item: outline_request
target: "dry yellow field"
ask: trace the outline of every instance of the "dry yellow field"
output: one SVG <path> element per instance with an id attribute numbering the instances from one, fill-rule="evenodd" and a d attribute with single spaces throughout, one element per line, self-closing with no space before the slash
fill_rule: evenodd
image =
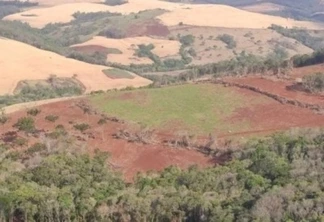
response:
<path id="1" fill-rule="evenodd" d="M 0 64 L 1 68 L 0 77 L 0 95 L 7 94 L 12 94 L 16 87 L 18 82 L 22 80 L 30 80 L 47 79 L 51 74 L 60 77 L 70 77 L 75 76 L 86 88 L 86 92 L 89 92 L 97 90 L 118 89 L 130 86 L 138 87 L 147 85 L 151 83 L 151 81 L 133 74 L 136 77 L 132 79 L 110 79 L 101 71 L 110 67 L 94 65 L 71 59 L 66 58 L 57 54 L 50 52 L 41 50 L 23 43 L 11 40 L 4 39 L 0 39 L 0 46 L 1 50 L 0 57 Z"/>
<path id="2" fill-rule="evenodd" d="M 261 29 L 268 28 L 271 24 L 275 24 L 290 28 L 295 27 L 300 27 L 310 29 L 315 29 L 322 30 L 324 26 L 323 24 L 311 22 L 303 21 L 298 21 L 291 19 L 287 19 L 280 17 L 273 16 L 255 13 L 246 11 L 232 7 L 223 5 L 192 5 L 185 9 L 177 9 L 159 16 L 158 17 L 164 25 L 171 26 L 177 25 L 181 22 L 186 25 L 201 26 L 219 27 L 234 28 L 250 28 Z"/>
<path id="3" fill-rule="evenodd" d="M 76 12 L 94 12 L 105 11 L 116 12 L 124 14 L 136 13 L 140 11 L 161 8 L 159 9 L 173 10 L 177 8 L 186 7 L 181 4 L 175 3 L 171 3 L 155 0 L 129 0 L 127 4 L 120 5 L 116 6 L 110 6 L 102 4 L 84 2 L 80 3 L 72 3 L 57 5 L 51 7 L 47 7 L 37 8 L 14 14 L 8 16 L 3 19 L 8 20 L 16 20 L 23 21 L 29 23 L 33 27 L 37 28 L 41 28 L 50 23 L 67 23 L 74 19 L 72 15 Z"/>
<path id="4" fill-rule="evenodd" d="M 162 58 L 177 55 L 181 46 L 180 42 L 162 39 L 156 39 L 148 37 L 138 37 L 119 39 L 114 39 L 97 36 L 92 39 L 86 42 L 81 44 L 74 45 L 71 47 L 90 46 L 100 46 L 108 48 L 115 48 L 121 51 L 123 54 L 109 54 L 107 57 L 107 61 L 114 63 L 118 63 L 126 65 L 132 64 L 150 64 L 154 62 L 146 57 L 139 58 L 141 57 L 134 56 L 135 51 L 138 47 L 138 45 L 143 44 L 147 45 L 148 44 L 153 44 L 155 47 L 152 52 Z"/>
<path id="5" fill-rule="evenodd" d="M 246 11 L 223 5 L 210 5 L 206 4 L 200 5 L 196 5 L 177 3 L 173 3 L 156 0 L 130 0 L 127 4 L 116 6 L 109 6 L 101 4 L 91 3 L 73 3 L 58 5 L 51 7 L 33 9 L 23 12 L 7 16 L 5 19 L 10 20 L 18 20 L 28 22 L 31 26 L 40 28 L 50 23 L 61 22 L 65 23 L 70 21 L 73 19 L 72 14 L 78 11 L 83 12 L 93 12 L 104 11 L 117 12 L 127 14 L 134 12 L 136 13 L 143 10 L 154 9 L 158 8 L 170 11 L 158 17 L 165 25 L 172 26 L 176 25 L 182 22 L 188 25 L 236 28 L 266 28 L 273 24 L 277 24 L 286 27 L 301 27 L 311 29 L 324 29 L 323 24 L 303 21 L 299 21 L 273 16 L 260 14 Z"/>

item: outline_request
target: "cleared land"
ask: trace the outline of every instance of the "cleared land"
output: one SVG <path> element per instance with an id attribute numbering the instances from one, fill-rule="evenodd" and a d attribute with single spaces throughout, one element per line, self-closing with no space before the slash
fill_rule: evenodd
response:
<path id="1" fill-rule="evenodd" d="M 117 63 L 128 65 L 132 63 L 135 64 L 150 64 L 154 62 L 148 58 L 144 57 L 139 57 L 134 55 L 136 50 L 140 44 L 146 44 L 144 45 L 152 44 L 155 46 L 152 52 L 162 58 L 177 55 L 179 52 L 180 46 L 180 42 L 162 39 L 158 39 L 147 37 L 139 37 L 119 39 L 114 39 L 97 36 L 92 39 L 86 42 L 81 44 L 74 45 L 71 47 L 76 47 L 80 50 L 80 47 L 97 46 L 108 48 L 115 48 L 122 52 L 119 54 L 108 54 L 107 59 L 108 62 Z"/>
<path id="2" fill-rule="evenodd" d="M 158 8 L 170 11 L 158 17 L 165 25 L 170 26 L 178 25 L 180 21 L 187 25 L 204 26 L 238 28 L 268 28 L 272 23 L 286 27 L 301 27 L 311 29 L 323 29 L 324 27 L 322 24 L 314 23 L 312 22 L 300 21 L 250 12 L 245 11 L 228 6 L 220 5 L 209 5 L 205 4 L 201 5 L 195 5 L 175 3 L 166 2 L 155 0 L 130 0 L 127 4 L 116 6 L 109 6 L 101 4 L 87 3 L 74 3 L 66 4 L 45 8 L 32 9 L 25 12 L 15 14 L 5 17 L 5 19 L 12 20 L 18 20 L 28 22 L 31 26 L 40 28 L 45 26 L 46 24 L 60 22 L 65 23 L 69 22 L 73 19 L 72 15 L 77 11 L 84 12 L 91 12 L 106 11 L 117 12 L 127 14 L 134 12 L 136 13 L 143 10 L 156 9 Z M 35 16 L 23 16 L 27 14 L 33 15 Z"/>
<path id="3" fill-rule="evenodd" d="M 133 92 L 111 92 L 106 95 L 98 95 L 90 98 L 94 105 L 108 114 L 114 116 L 127 120 L 141 123 L 149 127 L 167 130 L 171 129 L 176 130 L 187 130 L 192 132 L 204 134 L 210 132 L 214 132 L 218 131 L 225 132 L 229 130 L 234 131 L 245 130 L 249 129 L 249 123 L 245 121 L 238 121 L 234 124 L 230 124 L 227 120 L 233 113 L 237 109 L 248 103 L 253 105 L 265 102 L 261 99 L 256 97 L 250 100 L 247 100 L 237 92 L 227 89 L 221 86 L 208 84 L 206 85 L 187 85 L 167 87 L 158 89 L 149 89 L 137 90 Z"/>
<path id="4" fill-rule="evenodd" d="M 205 166 L 221 163 L 220 159 L 211 159 L 193 150 L 171 148 L 160 141 L 164 139 L 172 139 L 184 132 L 195 134 L 198 140 L 206 141 L 208 133 L 214 135 L 218 142 L 230 138 L 243 138 L 254 136 L 266 135 L 274 132 L 288 130 L 292 128 L 324 127 L 324 116 L 304 107 L 282 103 L 261 93 L 238 87 L 225 87 L 219 84 L 191 84 L 160 88 L 112 92 L 92 96 L 87 100 L 82 99 L 82 104 L 93 104 L 95 112 L 85 114 L 80 103 L 80 99 L 57 102 L 40 106 L 41 113 L 35 117 L 37 128 L 51 133 L 57 125 L 62 125 L 66 131 L 72 134 L 74 138 L 87 144 L 90 149 L 98 148 L 102 150 L 109 151 L 112 155 L 110 165 L 122 172 L 129 181 L 138 171 L 142 172 L 150 170 L 160 170 L 170 165 L 176 165 L 184 168 L 194 164 Z M 286 88 L 293 81 L 273 80 L 255 77 L 247 78 L 229 78 L 225 80 L 260 88 L 267 92 L 291 99 L 301 100 L 318 104 L 323 104 L 323 98 L 319 96 L 306 94 L 298 91 L 292 91 Z M 129 130 L 138 125 L 147 126 L 151 129 L 155 129 L 156 141 L 151 144 L 130 143 L 123 139 L 117 139 L 113 136 L 121 130 Z M 0 130 L 1 140 L 7 139 L 5 132 L 15 130 L 11 127 L 19 118 L 26 115 L 26 110 L 21 110 L 9 115 L 10 119 Z M 88 123 L 91 128 L 82 133 L 74 129 L 73 125 L 77 123 Z M 303 68 L 294 71 L 292 78 L 299 76 L 301 72 L 309 73 L 323 66 L 313 66 L 307 70 Z M 98 124 L 103 117 L 98 111 L 105 111 L 108 117 L 118 117 L 109 119 L 107 123 Z M 47 115 L 60 116 L 55 123 L 44 120 Z M 28 137 L 28 145 L 33 144 L 37 139 L 33 137 Z M 24 133 L 18 132 L 18 137 L 26 137 Z M 20 108 L 26 108 L 31 106 L 26 105 Z"/>
<path id="5" fill-rule="evenodd" d="M 113 134 L 120 129 L 128 128 L 126 124 L 110 121 L 105 124 L 97 124 L 102 117 L 98 114 L 85 114 L 83 110 L 78 106 L 80 99 L 75 100 L 70 100 L 53 103 L 40 106 L 41 113 L 34 118 L 36 127 L 47 132 L 54 132 L 56 125 L 61 125 L 76 141 L 87 144 L 87 147 L 91 153 L 96 149 L 107 151 L 111 154 L 110 162 L 113 168 L 122 172 L 126 179 L 131 180 L 139 172 L 145 172 L 151 170 L 161 170 L 171 165 L 177 166 L 182 168 L 186 168 L 194 164 L 201 166 L 213 166 L 218 160 L 207 157 L 203 154 L 193 150 L 183 149 L 176 149 L 156 144 L 148 144 L 128 143 L 127 141 L 113 138 Z M 8 138 L 5 133 L 15 131 L 15 128 L 12 127 L 20 117 L 26 116 L 26 110 L 21 110 L 10 115 L 10 119 L 7 123 L 0 127 L 0 140 L 7 142 Z M 77 123 L 84 123 L 89 124 L 91 128 L 83 134 L 74 129 L 73 125 Z M 28 139 L 28 146 L 40 141 L 33 137 L 28 137 L 22 132 L 18 132 L 15 138 L 24 138 Z M 58 116 L 58 120 L 54 122 L 46 121 L 45 117 L 49 115 Z"/>
<path id="6" fill-rule="evenodd" d="M 98 90 L 104 90 L 116 88 L 124 88 L 128 86 L 138 87 L 147 85 L 151 83 L 151 81 L 135 75 L 133 79 L 113 79 L 106 76 L 102 71 L 111 68 L 109 67 L 94 65 L 66 58 L 57 54 L 35 48 L 26 44 L 11 40 L 4 39 L 0 39 L 0 47 L 2 51 L 0 54 L 1 71 L 0 75 L 1 79 L 0 84 L 0 95 L 7 94 L 12 94 L 21 80 L 36 80 L 47 79 L 51 75 L 55 75 L 58 77 L 64 77 L 71 78 L 73 76 L 83 84 L 87 92 Z"/>
<path id="7" fill-rule="evenodd" d="M 290 57 L 297 54 L 308 54 L 314 51 L 293 39 L 285 37 L 277 33 L 276 31 L 268 29 L 235 29 L 223 28 L 203 27 L 181 26 L 177 26 L 170 28 L 170 37 L 193 35 L 195 38 L 194 43 L 190 47 L 194 50 L 196 54 L 193 58 L 193 64 L 201 64 L 210 63 L 230 59 L 236 57 L 236 55 L 244 51 L 255 55 L 266 56 L 278 47 L 285 49 L 288 53 Z M 218 36 L 225 34 L 232 36 L 236 44 L 234 48 L 229 49 L 225 43 L 218 39 Z"/>

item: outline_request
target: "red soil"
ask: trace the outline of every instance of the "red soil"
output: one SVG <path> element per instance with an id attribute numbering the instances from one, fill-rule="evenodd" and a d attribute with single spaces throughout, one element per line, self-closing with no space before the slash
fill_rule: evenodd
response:
<path id="1" fill-rule="evenodd" d="M 159 36 L 164 37 L 169 35 L 171 33 L 170 32 L 167 26 L 163 25 L 157 21 L 156 20 L 152 20 L 144 23 L 136 24 L 131 26 L 127 29 L 126 34 L 127 37 L 146 36 Z"/>
<path id="2" fill-rule="evenodd" d="M 193 150 L 171 148 L 160 145 L 146 145 L 134 143 L 128 143 L 127 141 L 113 138 L 112 134 L 116 133 L 118 129 L 123 129 L 127 125 L 110 121 L 104 125 L 99 125 L 98 121 L 102 116 L 93 114 L 91 115 L 84 114 L 82 110 L 76 106 L 77 100 L 65 101 L 44 105 L 40 107 L 41 113 L 35 117 L 37 129 L 48 131 L 54 130 L 55 126 L 60 124 L 64 126 L 66 130 L 76 137 L 80 136 L 84 139 L 90 150 L 98 149 L 110 152 L 111 156 L 110 163 L 123 173 L 124 177 L 129 181 L 139 172 L 143 172 L 153 170 L 161 170 L 168 166 L 173 165 L 185 168 L 195 164 L 204 167 L 217 164 L 217 160 L 207 157 L 201 153 Z M 0 134 L 4 140 L 3 134 L 7 132 L 17 130 L 11 126 L 15 124 L 20 117 L 26 116 L 26 110 L 11 114 L 10 119 L 5 125 L 0 127 Z M 93 139 L 76 131 L 72 125 L 76 123 L 87 123 L 92 127 L 86 132 L 93 135 Z M 46 115 L 56 115 L 60 118 L 54 123 L 45 120 Z M 38 139 L 28 137 L 30 146 Z M 18 136 L 25 137 L 23 133 L 18 133 Z M 72 124 L 68 123 L 73 120 Z"/>
<path id="3" fill-rule="evenodd" d="M 305 92 L 299 90 L 295 90 L 294 82 L 290 81 L 279 81 L 281 80 L 275 81 L 258 77 L 247 77 L 245 78 L 230 78 L 226 79 L 227 82 L 236 83 L 242 84 L 258 88 L 262 90 L 288 99 L 297 100 L 304 103 L 323 105 L 324 105 L 324 96 L 320 95 L 316 95 Z"/>
<path id="4" fill-rule="evenodd" d="M 286 104 L 282 104 L 270 98 L 263 103 L 258 105 L 250 106 L 243 107 L 236 111 L 234 115 L 229 119 L 229 123 L 235 124 L 235 122 L 245 120 L 250 123 L 251 127 L 251 131 L 237 133 L 232 135 L 242 136 L 247 135 L 262 133 L 268 134 L 272 132 L 286 130 L 297 127 L 299 128 L 308 127 L 319 127 L 324 126 L 324 115 L 314 113 L 314 112 L 308 109 Z M 251 97 L 258 93 L 243 89 L 237 89 L 248 98 L 253 98 Z M 232 134 L 223 134 L 223 136 L 228 136 Z"/>
<path id="5" fill-rule="evenodd" d="M 324 72 L 324 64 L 319 64 L 317 65 L 307 66 L 305 67 L 297 68 L 292 71 L 292 77 L 299 78 L 304 77 L 302 76 L 313 74 L 317 72 Z"/>

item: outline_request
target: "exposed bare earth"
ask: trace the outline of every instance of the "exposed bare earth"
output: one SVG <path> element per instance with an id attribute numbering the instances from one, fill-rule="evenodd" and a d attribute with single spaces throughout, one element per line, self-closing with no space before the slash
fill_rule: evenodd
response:
<path id="1" fill-rule="evenodd" d="M 131 180 L 133 176 L 140 172 L 151 170 L 161 170 L 170 165 L 174 165 L 185 168 L 195 164 L 202 166 L 208 166 L 217 163 L 217 160 L 213 160 L 200 153 L 193 150 L 171 148 L 157 144 L 152 144 L 146 145 L 134 143 L 128 143 L 127 141 L 113 138 L 113 134 L 127 126 L 121 123 L 110 121 L 103 125 L 99 125 L 98 122 L 101 116 L 95 114 L 85 115 L 82 109 L 77 106 L 78 100 L 69 100 L 40 106 L 41 113 L 35 117 L 36 124 L 37 128 L 48 132 L 53 130 L 57 124 L 63 125 L 66 130 L 75 137 L 87 144 L 87 147 L 92 151 L 97 148 L 101 150 L 107 151 L 112 154 L 110 162 L 116 169 L 122 172 L 127 179 Z M 26 110 L 22 110 L 10 115 L 10 120 L 2 127 L 0 127 L 0 137 L 4 138 L 3 136 L 5 132 L 16 130 L 11 126 L 18 121 L 17 119 L 26 115 Z M 72 127 L 76 123 L 87 123 L 92 127 L 84 135 L 77 131 Z M 46 115 L 56 115 L 60 118 L 54 123 L 45 120 Z M 37 139 L 28 137 L 29 146 Z M 19 133 L 19 136 L 26 137 L 25 133 Z"/>
<path id="2" fill-rule="evenodd" d="M 109 54 L 106 61 L 128 65 L 132 63 L 135 64 L 150 64 L 154 62 L 148 58 L 144 57 L 138 57 L 134 55 L 137 48 L 138 50 L 138 45 L 143 44 L 147 45 L 152 43 L 155 47 L 152 52 L 162 58 L 178 54 L 180 47 L 180 43 L 177 41 L 173 41 L 169 40 L 152 38 L 148 37 L 138 37 L 119 39 L 113 39 L 97 36 L 92 39 L 84 43 L 74 45 L 71 47 L 92 46 L 100 46 L 108 48 L 115 48 L 121 51 L 123 54 Z"/>
<path id="3" fill-rule="evenodd" d="M 143 10 L 156 9 L 158 8 L 170 11 L 158 17 L 162 22 L 162 23 L 168 26 L 173 26 L 182 22 L 187 25 L 204 26 L 238 28 L 268 28 L 272 23 L 286 27 L 301 27 L 311 29 L 323 29 L 324 25 L 316 23 L 303 21 L 299 21 L 245 11 L 228 6 L 220 5 L 209 5 L 205 4 L 201 5 L 196 5 L 166 2 L 157 0 L 130 0 L 127 4 L 116 6 L 109 6 L 101 4 L 89 3 L 74 3 L 59 5 L 51 7 L 27 10 L 26 12 L 19 13 L 7 16 L 5 19 L 10 20 L 18 20 L 28 22 L 32 27 L 43 28 L 46 24 L 60 22 L 65 23 L 69 22 L 73 19 L 72 14 L 78 11 L 83 12 L 91 12 L 106 11 L 117 12 L 127 14 L 134 12 L 136 13 Z M 24 16 L 24 14 L 30 14 L 36 16 Z"/>
<path id="4" fill-rule="evenodd" d="M 0 39 L 0 49 L 1 47 L 0 60 L 1 69 L 0 78 L 0 95 L 13 93 L 19 81 L 24 80 L 29 80 L 46 79 L 51 75 L 55 75 L 58 77 L 74 77 L 80 81 L 86 88 L 86 92 L 89 92 L 97 90 L 104 90 L 116 88 L 124 88 L 128 86 L 138 87 L 147 85 L 152 82 L 134 74 L 135 78 L 133 79 L 112 79 L 107 77 L 102 71 L 102 70 L 111 68 L 103 66 L 94 65 L 66 58 L 57 54 L 48 51 L 44 51 L 20 42 L 4 39 Z"/>

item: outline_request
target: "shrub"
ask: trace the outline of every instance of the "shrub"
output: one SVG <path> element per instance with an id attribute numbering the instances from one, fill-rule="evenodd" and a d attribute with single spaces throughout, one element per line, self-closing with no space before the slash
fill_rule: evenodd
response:
<path id="1" fill-rule="evenodd" d="M 59 137 L 67 135 L 67 133 L 63 125 L 57 125 L 55 128 L 55 130 L 47 135 L 50 138 L 54 139 L 58 139 Z"/>
<path id="2" fill-rule="evenodd" d="M 18 130 L 27 132 L 28 133 L 33 132 L 35 130 L 35 126 L 33 118 L 29 117 L 21 117 L 23 118 L 19 118 L 17 122 L 14 126 L 14 127 L 18 128 Z"/>
<path id="3" fill-rule="evenodd" d="M 55 115 L 49 115 L 45 117 L 45 120 L 52 122 L 55 122 L 59 117 Z"/>
<path id="4" fill-rule="evenodd" d="M 2 125 L 6 123 L 9 119 L 9 117 L 5 115 L 5 114 L 3 110 L 1 110 L 0 115 L 0 124 L 2 124 Z"/>
<path id="5" fill-rule="evenodd" d="M 83 132 L 91 127 L 89 125 L 85 123 L 80 123 L 82 124 L 76 124 L 73 126 L 75 129 L 80 131 Z"/>
<path id="6" fill-rule="evenodd" d="M 195 38 L 194 36 L 189 34 L 190 35 L 187 35 L 180 37 L 180 40 L 181 44 L 185 45 L 183 46 L 188 46 L 193 44 L 195 39 Z"/>
<path id="7" fill-rule="evenodd" d="M 13 160 L 11 161 L 16 161 L 20 159 L 21 157 L 21 153 L 18 151 L 13 151 L 9 153 L 6 157 L 7 158 Z"/>
<path id="8" fill-rule="evenodd" d="M 236 41 L 235 41 L 233 36 L 226 34 L 222 34 L 224 35 L 219 35 L 217 38 L 221 41 L 225 43 L 227 46 L 227 48 L 231 49 L 235 48 L 237 44 L 236 45 Z"/>
<path id="9" fill-rule="evenodd" d="M 196 57 L 197 55 L 196 51 L 192 48 L 191 47 L 188 51 L 189 55 L 193 57 Z"/>
<path id="10" fill-rule="evenodd" d="M 25 151 L 26 153 L 26 154 L 30 155 L 37 152 L 40 152 L 46 149 L 46 148 L 45 144 L 41 143 L 36 143 L 30 147 Z"/>
<path id="11" fill-rule="evenodd" d="M 27 114 L 33 116 L 37 116 L 41 111 L 42 110 L 35 108 L 31 108 L 33 109 L 29 109 L 27 112 Z"/>
<path id="12" fill-rule="evenodd" d="M 311 92 L 320 92 L 324 91 L 324 73 L 317 73 L 303 77 L 303 87 L 307 90 Z"/>
<path id="13" fill-rule="evenodd" d="M 14 144 L 19 146 L 23 146 L 27 144 L 28 140 L 24 138 L 17 138 L 14 140 Z"/>
<path id="14" fill-rule="evenodd" d="M 107 120 L 105 118 L 101 118 L 98 122 L 99 125 L 102 125 L 107 123 Z"/>

